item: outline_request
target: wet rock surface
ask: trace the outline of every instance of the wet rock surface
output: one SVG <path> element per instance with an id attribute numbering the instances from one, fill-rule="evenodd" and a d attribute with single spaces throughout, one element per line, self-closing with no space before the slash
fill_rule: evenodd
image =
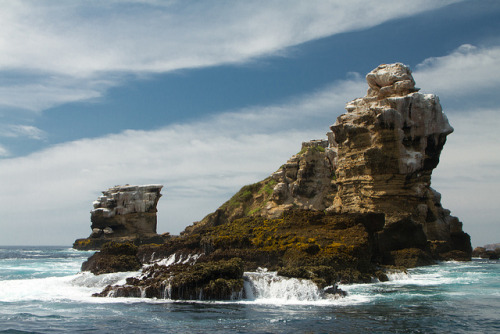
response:
<path id="1" fill-rule="evenodd" d="M 472 256 L 475 257 L 479 257 L 485 259 L 496 260 L 500 258 L 500 244 L 493 244 L 489 245 L 485 245 L 484 247 L 477 247 L 473 249 Z"/>

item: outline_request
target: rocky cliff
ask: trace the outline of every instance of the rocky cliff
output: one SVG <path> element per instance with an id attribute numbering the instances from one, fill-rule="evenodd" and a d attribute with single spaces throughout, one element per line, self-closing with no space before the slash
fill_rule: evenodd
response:
<path id="1" fill-rule="evenodd" d="M 280 275 L 313 280 L 320 288 L 339 282 L 367 282 L 373 277 L 384 279 L 383 271 L 386 266 L 409 267 L 431 264 L 436 260 L 469 260 L 471 255 L 470 237 L 462 231 L 462 223 L 440 204 L 440 194 L 430 187 L 432 170 L 436 167 L 447 136 L 453 131 L 435 95 L 419 93 L 408 67 L 399 63 L 379 66 L 366 76 L 369 88 L 366 96 L 347 103 L 346 113 L 338 117 L 325 138 L 303 143 L 301 150 L 265 180 L 244 187 L 213 213 L 189 227 L 178 237 L 167 240 L 164 244 L 139 247 L 136 257 L 141 263 L 149 263 L 141 279 L 129 280 L 125 286 L 109 287 L 102 295 L 136 296 L 142 290 L 149 296 L 166 297 L 175 282 L 175 291 L 186 291 L 174 294 L 176 299 L 203 295 L 206 299 L 230 297 L 243 282 L 240 273 L 262 267 L 277 271 Z M 198 270 L 207 273 L 199 277 Z"/>
<path id="2" fill-rule="evenodd" d="M 429 246 L 438 258 L 441 253 L 446 259 L 451 251 L 461 251 L 470 256 L 471 249 L 469 236 L 462 231 L 462 223 L 441 206 L 441 195 L 430 187 L 432 170 L 437 166 L 446 138 L 453 130 L 442 110 L 438 97 L 432 94 L 419 94 L 409 68 L 401 63 L 378 66 L 366 76 L 369 88 L 366 96 L 346 103 L 347 113 L 340 115 L 324 140 L 315 140 L 303 143 L 300 152 L 291 158 L 266 180 L 244 188 L 214 213 L 207 216 L 200 222 L 186 229 L 186 234 L 204 226 L 214 226 L 247 216 L 262 216 L 268 218 L 279 218 L 286 210 L 301 209 L 341 213 L 383 213 L 385 217 L 385 228 L 379 236 L 386 241 L 381 247 L 387 251 L 405 248 L 410 243 L 423 249 Z M 403 239 L 402 233 L 408 233 Z"/>
<path id="3" fill-rule="evenodd" d="M 163 239 L 157 235 L 157 211 L 156 207 L 161 194 L 162 185 L 148 185 L 138 186 L 126 185 L 124 186 L 116 186 L 102 192 L 103 195 L 93 202 L 93 210 L 91 210 L 91 225 L 92 233 L 88 238 L 76 240 L 73 247 L 76 249 L 99 249 L 104 243 L 112 241 L 141 243 L 146 242 L 163 242 Z"/>

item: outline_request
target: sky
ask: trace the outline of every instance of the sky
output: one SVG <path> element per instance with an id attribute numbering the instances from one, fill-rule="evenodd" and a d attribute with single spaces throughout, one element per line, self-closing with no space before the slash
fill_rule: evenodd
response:
<path id="1" fill-rule="evenodd" d="M 437 94 L 455 132 L 450 135 L 432 179 L 432 187 L 442 194 L 442 204 L 462 221 L 475 246 L 500 242 L 498 210 L 500 179 L 500 112 L 498 100 L 500 88 L 500 1 L 481 0 L 341 1 L 294 1 L 155 0 L 101 1 L 0 0 L 0 239 L 0 245 L 71 245 L 74 240 L 90 235 L 90 210 L 101 191 L 118 184 L 164 184 L 158 208 L 158 232 L 178 233 L 217 208 L 244 185 L 263 180 L 300 149 L 302 141 L 324 138 L 348 101 L 366 94 L 365 74 L 382 63 L 402 62 L 410 66 L 420 92 Z"/>

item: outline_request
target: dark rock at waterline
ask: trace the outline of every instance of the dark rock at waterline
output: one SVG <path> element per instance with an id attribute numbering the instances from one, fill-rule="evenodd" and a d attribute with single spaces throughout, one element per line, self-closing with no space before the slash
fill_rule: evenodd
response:
<path id="1" fill-rule="evenodd" d="M 500 252 L 500 248 L 496 248 L 495 250 L 487 249 L 484 247 L 477 247 L 473 250 L 472 255 L 474 257 L 481 257 L 479 258 L 494 260 L 499 259 Z"/>
<path id="2" fill-rule="evenodd" d="M 143 273 L 144 279 L 128 279 L 126 284 L 122 286 L 107 286 L 104 291 L 94 296 L 133 297 L 139 297 L 143 291 L 144 296 L 148 298 L 162 298 L 192 300 L 228 300 L 236 298 L 243 288 L 243 262 L 238 257 L 227 260 L 197 263 L 193 265 L 187 264 L 179 264 L 168 267 L 166 266 L 154 265 L 144 269 Z"/>
<path id="3" fill-rule="evenodd" d="M 383 228 L 384 214 L 348 214 L 328 213 L 305 210 L 292 210 L 284 213 L 281 219 L 265 219 L 261 217 L 249 217 L 240 219 L 230 223 L 208 228 L 195 234 L 186 234 L 173 238 L 161 245 L 145 245 L 138 247 L 136 257 L 143 263 L 152 264 L 144 269 L 140 279 L 129 279 L 125 285 L 107 288 L 99 296 L 137 296 L 138 290 L 131 287 L 139 287 L 143 296 L 161 298 L 184 299 L 232 299 L 241 291 L 243 271 L 254 271 L 261 267 L 277 270 L 279 275 L 286 277 L 308 279 L 321 288 L 340 282 L 344 284 L 349 283 L 370 282 L 374 276 L 382 281 L 387 279 L 386 275 L 373 265 L 373 258 L 383 258 L 376 235 Z M 408 267 L 430 263 L 421 260 L 432 261 L 423 250 L 404 249 L 392 253 L 391 264 Z M 101 252 L 110 253 L 105 246 Z"/>
<path id="4" fill-rule="evenodd" d="M 409 268 L 434 264 L 435 262 L 432 258 L 429 253 L 421 249 L 415 248 L 407 248 L 405 249 L 392 251 L 387 254 L 385 259 L 385 263 L 399 267 Z"/>
<path id="5" fill-rule="evenodd" d="M 137 246 L 129 243 L 124 243 L 108 242 L 101 247 L 101 251 L 96 253 L 83 263 L 81 269 L 83 271 L 89 271 L 96 275 L 106 273 L 130 271 L 135 271 L 140 269 L 142 265 L 137 258 Z"/>
<path id="6" fill-rule="evenodd" d="M 328 287 L 323 290 L 325 294 L 326 293 L 329 294 L 343 297 L 347 296 L 347 292 L 346 292 L 341 289 L 335 284 L 335 285 Z"/>

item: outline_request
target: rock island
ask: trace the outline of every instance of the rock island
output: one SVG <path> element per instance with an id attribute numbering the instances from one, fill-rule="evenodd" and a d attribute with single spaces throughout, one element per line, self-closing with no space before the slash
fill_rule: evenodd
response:
<path id="1" fill-rule="evenodd" d="M 75 241 L 75 249 L 102 248 L 81 267 L 96 273 L 143 269 L 142 276 L 129 278 L 124 285 L 107 287 L 99 296 L 151 297 L 178 299 L 238 299 L 245 293 L 243 273 L 261 268 L 277 271 L 278 275 L 311 280 L 327 295 L 341 293 L 334 288 L 337 282 L 369 282 L 374 279 L 386 280 L 385 271 L 389 268 L 406 268 L 431 264 L 438 260 L 470 260 L 472 251 L 469 235 L 462 230 L 462 223 L 441 205 L 441 195 L 431 187 L 431 173 L 437 165 L 447 136 L 454 131 L 443 112 L 437 95 L 420 93 L 408 67 L 400 63 L 380 65 L 366 76 L 369 88 L 366 96 L 347 103 L 345 113 L 339 116 L 324 138 L 303 143 L 299 151 L 266 179 L 244 187 L 214 212 L 185 229 L 180 236 L 156 236 L 156 207 L 161 186 L 125 187 L 112 188 L 96 201 L 92 213 L 92 235 L 88 238 Z"/>

